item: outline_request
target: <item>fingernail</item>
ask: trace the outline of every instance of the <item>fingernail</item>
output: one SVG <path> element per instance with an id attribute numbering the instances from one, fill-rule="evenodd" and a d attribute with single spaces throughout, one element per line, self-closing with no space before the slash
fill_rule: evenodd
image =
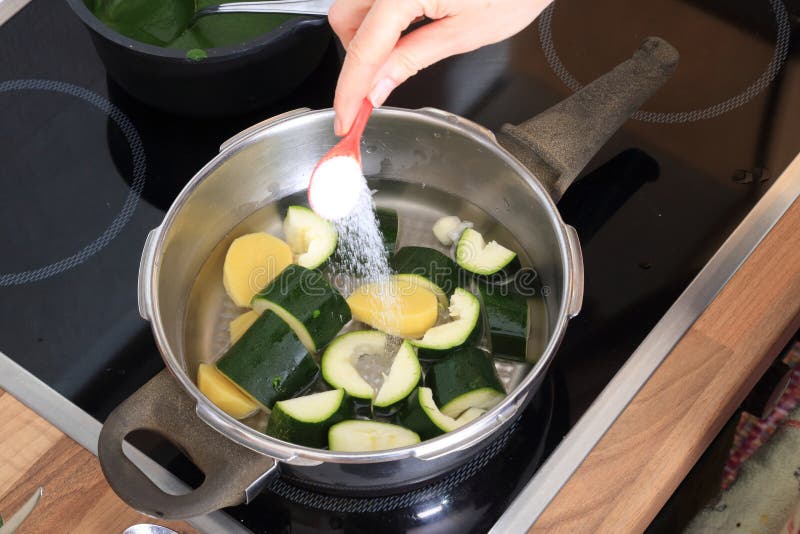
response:
<path id="1" fill-rule="evenodd" d="M 370 101 L 374 107 L 378 107 L 383 104 L 391 92 L 395 89 L 396 85 L 392 79 L 385 77 L 378 81 L 373 88 L 369 95 Z"/>

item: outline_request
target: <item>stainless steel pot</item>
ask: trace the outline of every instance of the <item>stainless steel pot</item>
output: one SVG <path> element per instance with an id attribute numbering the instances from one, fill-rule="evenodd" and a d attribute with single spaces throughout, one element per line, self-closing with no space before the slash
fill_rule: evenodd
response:
<path id="1" fill-rule="evenodd" d="M 451 470 L 483 450 L 521 412 L 539 386 L 561 340 L 569 319 L 580 312 L 584 272 L 577 233 L 562 221 L 554 203 L 608 138 L 669 78 L 678 61 L 677 51 L 662 39 L 649 38 L 634 56 L 568 99 L 519 126 L 505 125 L 497 135 L 466 119 L 433 109 L 409 110 L 386 108 L 376 110 L 365 131 L 364 171 L 378 189 L 377 201 L 397 208 L 411 229 L 401 228 L 401 242 L 408 231 L 418 243 L 438 215 L 456 213 L 514 244 L 550 291 L 535 312 L 540 319 L 529 340 L 541 352 L 500 404 L 483 417 L 456 431 L 414 446 L 374 453 L 341 453 L 303 447 L 276 440 L 227 416 L 202 395 L 193 381 L 198 362 L 218 357 L 225 335 L 220 329 L 220 316 L 228 312 L 220 279 L 224 253 L 233 238 L 245 232 L 266 229 L 293 194 L 302 194 L 316 161 L 337 141 L 332 132 L 333 111 L 297 110 L 275 117 L 248 129 L 222 145 L 220 153 L 194 176 L 172 205 L 161 226 L 149 234 L 140 266 L 139 299 L 141 316 L 149 320 L 167 368 L 111 413 L 100 435 L 99 456 L 106 478 L 118 494 L 133 507 L 157 517 L 184 518 L 247 501 L 272 477 L 280 475 L 324 491 L 346 491 L 352 494 L 384 493 L 420 484 Z M 207 477 L 198 489 L 186 495 L 168 495 L 157 488 L 122 454 L 122 441 L 131 431 L 144 428 L 160 432 L 185 451 Z"/>

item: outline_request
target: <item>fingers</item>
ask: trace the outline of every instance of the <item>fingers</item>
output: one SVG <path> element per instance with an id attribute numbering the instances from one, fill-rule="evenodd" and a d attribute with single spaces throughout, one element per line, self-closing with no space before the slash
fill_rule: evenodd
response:
<path id="1" fill-rule="evenodd" d="M 349 41 L 347 53 L 337 86 L 334 104 L 336 112 L 335 130 L 338 135 L 343 135 L 348 131 L 362 101 L 372 88 L 373 82 L 378 71 L 388 58 L 398 41 L 403 30 L 416 18 L 424 14 L 421 6 L 416 1 L 376 0 L 353 37 Z"/>
<path id="2" fill-rule="evenodd" d="M 356 33 L 373 4 L 375 0 L 337 0 L 331 7 L 328 14 L 328 21 L 334 31 L 346 49 L 353 37 Z"/>
<path id="3" fill-rule="evenodd" d="M 447 57 L 471 51 L 506 38 L 523 29 L 549 4 L 550 0 L 508 0 L 495 3 L 463 0 L 453 4 L 442 3 L 436 4 L 443 10 L 449 7 L 450 11 L 441 11 L 435 15 L 442 17 L 402 37 L 374 78 L 372 88 L 368 96 L 374 106 L 381 106 L 396 87 L 421 70 Z"/>
<path id="4" fill-rule="evenodd" d="M 396 87 L 421 70 L 447 57 L 468 51 L 470 47 L 466 45 L 462 36 L 463 30 L 459 31 L 456 20 L 450 18 L 445 18 L 431 23 L 402 37 L 390 54 L 384 64 L 376 74 L 376 80 L 368 96 L 373 105 L 377 107 L 383 104 L 390 94 Z"/>
<path id="5" fill-rule="evenodd" d="M 529 24 L 551 0 L 337 0 L 328 16 L 332 26 L 348 50 L 337 86 L 334 104 L 336 118 L 334 126 L 337 135 L 344 135 L 350 128 L 364 98 L 369 98 L 373 105 L 380 106 L 398 85 L 424 68 L 444 58 L 473 50 L 509 37 Z M 402 33 L 412 21 L 426 14 L 433 22 L 402 37 Z"/>

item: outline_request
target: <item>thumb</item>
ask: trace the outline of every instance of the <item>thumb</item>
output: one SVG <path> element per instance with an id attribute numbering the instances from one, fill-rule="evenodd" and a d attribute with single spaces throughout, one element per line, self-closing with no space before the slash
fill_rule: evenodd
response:
<path id="1" fill-rule="evenodd" d="M 434 21 L 402 37 L 389 55 L 383 66 L 379 69 L 374 79 L 373 85 L 368 96 L 373 106 L 377 107 L 383 104 L 390 94 L 396 87 L 421 70 L 443 59 L 453 55 L 469 51 L 473 48 L 465 45 L 464 40 L 456 29 L 454 16 Z"/>

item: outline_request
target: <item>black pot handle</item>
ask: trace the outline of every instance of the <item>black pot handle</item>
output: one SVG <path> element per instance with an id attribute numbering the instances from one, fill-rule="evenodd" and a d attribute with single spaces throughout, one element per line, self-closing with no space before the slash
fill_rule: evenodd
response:
<path id="1" fill-rule="evenodd" d="M 660 37 L 648 37 L 631 58 L 569 97 L 533 118 L 517 126 L 505 124 L 497 135 L 498 141 L 522 163 L 543 183 L 554 200 L 557 202 L 578 174 L 621 125 L 635 112 L 670 78 L 678 63 L 679 55 L 674 47 Z"/>
<path id="2" fill-rule="evenodd" d="M 194 402 L 171 376 L 167 370 L 163 370 L 117 407 L 108 417 L 99 435 L 98 456 L 103 472 L 113 490 L 130 506 L 153 517 L 169 519 L 183 519 L 201 515 L 248 501 L 278 471 L 275 460 L 238 445 L 211 428 L 196 416 Z M 153 431 L 166 436 L 205 474 L 205 481 L 196 489 L 184 495 L 169 494 L 157 487 L 123 452 L 123 441 L 132 431 L 141 429 Z"/>

